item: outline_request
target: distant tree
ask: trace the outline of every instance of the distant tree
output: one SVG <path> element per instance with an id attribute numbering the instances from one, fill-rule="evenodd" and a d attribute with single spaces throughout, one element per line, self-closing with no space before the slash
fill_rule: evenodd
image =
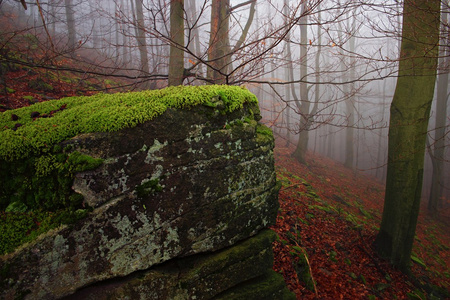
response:
<path id="1" fill-rule="evenodd" d="M 351 33 L 349 40 L 349 51 L 351 56 L 350 58 L 348 80 L 352 83 L 344 85 L 345 93 L 348 98 L 345 102 L 346 109 L 346 113 L 348 120 L 348 128 L 346 129 L 346 133 L 345 160 L 344 165 L 348 168 L 354 168 L 355 154 L 354 148 L 355 144 L 355 135 L 354 131 L 356 109 L 355 108 L 355 86 L 354 82 L 352 82 L 355 78 L 355 61 L 353 53 L 355 53 L 355 28 L 356 22 L 355 18 L 352 18 Z"/>
<path id="2" fill-rule="evenodd" d="M 142 0 L 134 0 L 136 8 L 134 12 L 133 0 L 131 0 L 135 28 L 136 30 L 136 39 L 138 44 L 138 48 L 140 56 L 140 64 L 141 76 L 144 77 L 150 74 L 149 67 L 148 53 L 147 46 L 145 31 L 145 26 L 143 8 L 143 4 Z M 149 88 L 149 84 L 144 84 L 143 88 Z"/>
<path id="3" fill-rule="evenodd" d="M 226 54 L 230 52 L 229 39 L 228 33 L 229 27 L 229 17 L 228 12 L 230 7 L 229 0 L 212 0 L 211 9 L 211 21 L 209 42 L 208 55 L 209 68 L 207 73 L 208 78 L 214 83 L 221 84 L 226 83 L 226 75 L 227 71 L 226 60 Z"/>
<path id="4" fill-rule="evenodd" d="M 428 209 L 432 215 L 437 216 L 439 209 L 442 205 L 443 191 L 445 185 L 444 170 L 445 137 L 446 133 L 447 109 L 447 105 L 449 97 L 448 93 L 450 60 L 450 54 L 449 50 L 450 40 L 450 31 L 448 27 L 448 1 L 442 1 L 441 22 L 442 33 L 440 51 L 440 59 L 442 68 L 441 72 L 438 76 L 437 84 L 436 107 L 436 121 L 434 133 L 434 150 L 430 149 L 432 164 L 432 175 L 431 186 L 428 205 Z"/>
<path id="5" fill-rule="evenodd" d="M 72 0 L 65 0 L 65 7 L 67 24 L 68 34 L 68 48 L 72 50 L 75 49 L 76 45 L 76 35 L 75 22 L 75 18 L 73 8 Z"/>
<path id="6" fill-rule="evenodd" d="M 194 65 L 198 66 L 195 76 L 200 78 L 204 77 L 203 72 L 202 64 L 196 64 L 195 61 L 197 58 L 202 56 L 201 49 L 199 24 L 199 16 L 197 11 L 196 0 L 188 0 L 187 5 L 186 13 L 188 17 L 186 21 L 188 25 L 188 34 L 191 38 L 187 46 L 189 54 L 190 52 L 189 58 L 189 62 Z"/>
<path id="7" fill-rule="evenodd" d="M 170 3 L 170 58 L 169 63 L 168 84 L 169 86 L 180 85 L 183 83 L 184 75 L 184 0 L 171 0 Z"/>
<path id="8" fill-rule="evenodd" d="M 439 38 L 439 20 L 440 0 L 419 1 L 405 0 L 403 6 L 403 18 L 402 35 L 398 79 L 390 111 L 387 177 L 386 184 L 385 199 L 381 226 L 375 242 L 378 252 L 401 270 L 408 272 L 410 267 L 411 259 L 411 254 L 420 206 L 424 161 L 425 141 L 432 100 L 435 86 Z"/>
<path id="9" fill-rule="evenodd" d="M 301 36 L 300 37 L 300 99 L 295 101 L 298 113 L 300 115 L 299 130 L 299 136 L 296 148 L 293 155 L 299 162 L 304 163 L 305 161 L 305 155 L 308 148 L 309 134 L 308 130 L 311 125 L 314 112 L 310 111 L 311 102 L 309 100 L 308 93 L 307 76 L 308 72 L 307 68 L 308 64 L 307 47 L 308 44 L 307 29 L 308 16 L 307 11 L 307 1 L 303 1 L 301 5 L 301 17 L 299 20 Z"/>
<path id="10" fill-rule="evenodd" d="M 222 84 L 229 83 L 229 77 L 234 70 L 232 64 L 232 55 L 238 51 L 242 46 L 245 40 L 254 17 L 256 0 L 252 0 L 241 3 L 233 7 L 230 6 L 230 0 L 212 0 L 211 7 L 211 17 L 209 43 L 207 52 L 208 54 L 208 68 L 207 75 L 208 79 L 211 83 Z M 230 28 L 230 15 L 234 9 L 250 4 L 251 4 L 249 16 L 240 36 L 237 40 L 235 46 L 231 49 L 230 42 L 229 32 Z"/>

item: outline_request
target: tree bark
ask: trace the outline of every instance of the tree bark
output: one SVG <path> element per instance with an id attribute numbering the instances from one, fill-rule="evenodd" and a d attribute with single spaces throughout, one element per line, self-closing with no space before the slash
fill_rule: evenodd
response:
<path id="1" fill-rule="evenodd" d="M 144 29 L 145 27 L 144 21 L 143 6 L 142 0 L 135 0 L 136 10 L 135 24 L 136 32 L 136 37 L 138 45 L 138 48 L 140 56 L 140 64 L 141 76 L 145 76 L 150 73 L 149 68 L 147 45 L 145 33 Z M 151 86 L 147 83 L 143 84 L 143 88 L 148 88 Z M 133 15 L 134 18 L 134 12 Z"/>
<path id="2" fill-rule="evenodd" d="M 184 49 L 183 51 L 184 43 L 184 0 L 171 0 L 170 5 L 170 37 L 171 41 L 170 48 L 170 54 L 168 84 L 170 86 L 182 85 L 184 77 Z"/>
<path id="3" fill-rule="evenodd" d="M 344 165 L 346 167 L 352 169 L 354 168 L 355 154 L 354 148 L 355 142 L 354 134 L 355 112 L 356 114 L 355 105 L 355 94 L 354 96 L 355 84 L 350 82 L 350 89 L 349 93 L 348 98 L 345 102 L 348 121 L 348 127 L 345 132 L 346 134 L 345 160 Z M 349 40 L 349 48 L 350 53 L 355 53 L 355 36 L 354 38 L 355 30 L 355 20 L 353 20 L 352 27 L 352 35 Z M 349 76 L 350 80 L 355 80 L 355 60 L 353 56 L 350 60 L 350 71 Z"/>
<path id="4" fill-rule="evenodd" d="M 188 34 L 192 39 L 187 41 L 189 51 L 194 54 L 190 56 L 191 61 L 192 65 L 196 63 L 197 58 L 202 56 L 201 49 L 199 28 L 197 23 L 198 19 L 196 7 L 196 0 L 188 0 L 187 4 L 187 12 L 189 15 L 189 19 L 190 23 L 189 24 L 191 28 L 188 29 L 192 31 Z M 204 77 L 203 70 L 203 64 L 199 63 L 196 68 L 197 69 L 196 73 L 198 77 Z M 197 24 L 194 26 L 192 25 Z"/>
<path id="5" fill-rule="evenodd" d="M 381 227 L 375 242 L 376 247 L 379 253 L 404 272 L 409 272 L 411 260 L 411 254 L 419 211 L 422 185 L 426 133 L 433 96 L 436 77 L 437 61 L 437 46 L 439 42 L 439 8 L 440 0 L 419 1 L 405 0 L 403 8 L 403 19 L 400 63 L 398 80 L 390 110 L 391 115 L 389 128 L 388 165 L 385 198 Z"/>
<path id="6" fill-rule="evenodd" d="M 207 75 L 211 82 L 217 84 L 225 84 L 227 80 L 226 79 L 227 68 L 226 61 L 226 56 L 230 51 L 228 32 L 229 30 L 229 16 L 228 12 L 230 7 L 229 0 L 212 0 L 211 11 L 211 26 L 208 53 L 208 57 L 209 65 Z"/>
<path id="7" fill-rule="evenodd" d="M 308 146 L 309 134 L 308 130 L 311 124 L 310 103 L 308 98 L 307 79 L 307 46 L 308 42 L 307 33 L 307 25 L 306 2 L 305 0 L 302 4 L 301 12 L 303 16 L 300 20 L 300 30 L 301 34 L 300 45 L 300 77 L 301 81 L 300 86 L 300 101 L 296 101 L 298 112 L 300 116 L 299 133 L 299 137 L 296 148 L 293 155 L 300 163 L 305 163 L 305 157 Z"/>
<path id="8" fill-rule="evenodd" d="M 445 138 L 445 134 L 447 115 L 448 92 L 447 87 L 449 83 L 449 75 L 448 71 L 438 76 L 437 85 L 436 110 L 436 118 L 434 144 L 434 150 L 431 155 L 433 172 L 432 173 L 431 187 L 428 205 L 428 209 L 435 218 L 438 214 L 438 211 L 442 204 L 441 200 L 443 196 L 443 191 L 445 179 L 443 170 L 444 168 Z M 441 39 L 440 54 L 442 65 L 450 65 L 450 53 L 448 49 L 448 44 L 450 41 L 450 32 L 449 36 L 445 36 Z M 441 24 L 447 24 L 448 20 L 448 16 L 444 9 L 442 12 Z M 443 33 L 445 29 L 444 25 L 442 25 Z M 444 8 L 444 1 L 442 4 Z"/>
<path id="9" fill-rule="evenodd" d="M 285 84 L 285 97 L 286 107 L 284 112 L 286 117 L 286 147 L 290 146 L 291 139 L 290 112 L 290 94 L 291 84 Z M 286 35 L 285 47 L 286 55 L 289 62 L 285 69 L 285 81 L 291 81 L 294 79 L 290 76 L 293 74 L 293 67 L 291 50 L 290 43 L 290 31 Z M 284 0 L 284 5 L 285 25 L 287 28 L 289 20 L 288 18 L 289 12 L 289 0 Z"/>
<path id="10" fill-rule="evenodd" d="M 73 9 L 72 0 L 65 0 L 65 5 L 66 17 L 68 32 L 68 48 L 72 50 L 75 49 L 76 43 L 76 37 L 75 24 L 74 13 Z"/>

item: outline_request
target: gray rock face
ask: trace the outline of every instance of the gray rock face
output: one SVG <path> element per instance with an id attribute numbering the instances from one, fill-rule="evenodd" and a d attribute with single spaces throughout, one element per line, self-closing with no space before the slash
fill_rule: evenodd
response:
<path id="1" fill-rule="evenodd" d="M 84 134 L 62 143 L 83 154 L 104 159 L 104 163 L 95 170 L 78 173 L 72 188 L 84 196 L 86 203 L 94 207 L 94 211 L 74 225 L 49 232 L 13 253 L 0 257 L 1 278 L 0 282 L 1 298 L 56 299 L 67 296 L 76 299 L 102 299 L 140 299 L 210 299 L 228 291 L 240 283 L 259 278 L 278 282 L 270 292 L 283 298 L 291 297 L 281 282 L 278 274 L 271 274 L 272 255 L 270 242 L 275 238 L 268 230 L 257 234 L 275 221 L 278 207 L 277 197 L 278 191 L 274 169 L 273 138 L 263 126 L 257 123 L 259 112 L 257 106 L 247 106 L 230 114 L 223 114 L 208 107 L 200 106 L 188 111 L 170 109 L 154 120 L 119 132 Z"/>

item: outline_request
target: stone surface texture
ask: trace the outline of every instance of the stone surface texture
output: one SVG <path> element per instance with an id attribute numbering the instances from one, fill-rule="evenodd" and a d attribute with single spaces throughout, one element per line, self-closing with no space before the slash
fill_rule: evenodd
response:
<path id="1" fill-rule="evenodd" d="M 74 190 L 83 195 L 87 204 L 94 208 L 88 216 L 72 225 L 59 228 L 43 235 L 12 253 L 0 257 L 0 299 L 278 299 L 294 299 L 284 284 L 281 276 L 271 270 L 273 258 L 271 246 L 276 234 L 266 228 L 275 222 L 278 206 L 278 187 L 274 170 L 273 137 L 264 126 L 259 124 L 259 110 L 256 104 L 246 104 L 242 109 L 227 113 L 202 105 L 186 110 L 169 109 L 162 115 L 151 121 L 112 133 L 92 133 L 79 135 L 60 144 L 93 157 L 104 159 L 104 163 L 94 170 L 77 173 L 73 186 Z"/>

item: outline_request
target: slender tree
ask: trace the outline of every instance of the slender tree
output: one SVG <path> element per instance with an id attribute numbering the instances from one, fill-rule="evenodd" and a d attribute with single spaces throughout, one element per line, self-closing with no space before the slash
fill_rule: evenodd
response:
<path id="1" fill-rule="evenodd" d="M 300 85 L 300 101 L 296 100 L 297 109 L 300 116 L 299 133 L 299 137 L 296 148 L 293 155 L 299 162 L 304 163 L 305 161 L 305 155 L 308 147 L 309 135 L 308 130 L 314 114 L 310 112 L 310 102 L 308 98 L 307 73 L 307 47 L 308 43 L 307 30 L 308 14 L 306 13 L 307 5 L 307 1 L 303 1 L 301 8 L 300 29 L 300 76 L 301 80 Z"/>
<path id="2" fill-rule="evenodd" d="M 171 41 L 170 50 L 170 56 L 169 67 L 168 82 L 169 86 L 182 85 L 184 77 L 184 9 L 184 0 L 171 0 L 170 5 L 170 37 Z"/>
<path id="3" fill-rule="evenodd" d="M 229 14 L 228 14 L 230 6 L 229 0 L 212 0 L 211 9 L 211 19 L 210 36 L 208 52 L 209 67 L 208 70 L 208 77 L 213 83 L 220 84 L 226 83 L 226 75 L 227 71 L 226 58 L 226 54 L 230 52 L 228 32 L 229 28 Z"/>
<path id="4" fill-rule="evenodd" d="M 291 137 L 291 131 L 290 110 L 291 112 L 290 105 L 290 94 L 291 84 L 285 84 L 285 93 L 286 107 L 284 112 L 286 117 L 286 126 L 287 130 L 286 143 L 286 147 L 290 147 Z M 285 68 L 285 81 L 290 81 L 294 79 L 290 77 L 293 72 L 293 67 L 291 50 L 290 43 L 290 32 L 287 32 L 285 40 L 286 58 L 289 60 Z M 284 10 L 285 26 L 288 26 L 289 18 L 289 0 L 284 0 Z"/>
<path id="5" fill-rule="evenodd" d="M 75 49 L 76 44 L 76 40 L 75 21 L 73 7 L 72 0 L 65 0 L 65 7 L 67 24 L 68 32 L 68 45 L 69 49 Z"/>
<path id="6" fill-rule="evenodd" d="M 144 17 L 143 10 L 143 5 L 142 0 L 135 0 L 135 6 L 136 4 L 135 14 L 133 10 L 133 17 L 135 20 L 136 37 L 138 45 L 138 48 L 140 56 L 140 65 L 141 75 L 144 76 L 148 75 L 150 73 L 149 68 L 148 54 L 146 38 L 144 29 L 145 29 Z M 149 86 L 148 84 L 144 84 L 143 88 L 148 88 Z M 131 0 L 132 8 L 134 11 L 133 4 L 133 0 Z"/>
<path id="7" fill-rule="evenodd" d="M 232 64 L 232 55 L 238 51 L 243 45 L 246 38 L 255 14 L 256 0 L 252 0 L 241 3 L 233 7 L 230 6 L 230 0 L 212 0 L 211 7 L 211 15 L 210 38 L 207 52 L 208 54 L 208 67 L 207 76 L 211 83 L 222 84 L 229 83 L 229 77 L 232 72 L 234 72 Z M 229 32 L 230 16 L 232 11 L 247 4 L 251 4 L 249 16 L 247 22 L 242 31 L 233 48 L 230 45 Z"/>
<path id="8" fill-rule="evenodd" d="M 347 92 L 348 98 L 345 102 L 346 110 L 348 121 L 348 127 L 345 132 L 346 146 L 346 152 L 344 165 L 348 168 L 354 168 L 355 154 L 354 148 L 355 144 L 354 132 L 355 118 L 356 109 L 355 111 L 355 85 L 353 81 L 350 85 L 349 92 Z M 352 55 L 350 59 L 350 65 L 349 80 L 351 81 L 355 79 L 355 61 L 354 57 L 351 53 L 355 53 L 355 26 L 356 20 L 352 19 L 352 29 L 351 36 L 349 40 L 349 47 L 350 55 Z"/>
<path id="9" fill-rule="evenodd" d="M 405 0 L 403 6 L 403 19 L 402 36 L 398 80 L 390 110 L 387 177 L 385 199 L 381 226 L 375 242 L 378 252 L 401 270 L 408 272 L 411 260 L 411 254 L 420 205 L 424 160 L 426 134 L 436 78 L 437 60 L 437 52 L 439 40 L 439 10 L 440 0 L 419 1 Z"/>
<path id="10" fill-rule="evenodd" d="M 447 114 L 448 91 L 449 77 L 449 70 L 444 69 L 438 77 L 437 84 L 436 111 L 436 118 L 434 144 L 434 151 L 431 152 L 432 168 L 433 169 L 428 208 L 432 215 L 437 216 L 440 207 L 442 203 L 440 203 L 443 196 L 443 189 L 445 184 L 444 173 L 444 169 L 445 137 Z M 441 66 L 450 66 L 450 55 L 449 51 L 450 33 L 445 27 L 448 22 L 448 14 L 445 10 L 446 5 L 443 0 L 441 16 L 442 31 L 443 35 L 441 39 L 440 54 Z"/>

